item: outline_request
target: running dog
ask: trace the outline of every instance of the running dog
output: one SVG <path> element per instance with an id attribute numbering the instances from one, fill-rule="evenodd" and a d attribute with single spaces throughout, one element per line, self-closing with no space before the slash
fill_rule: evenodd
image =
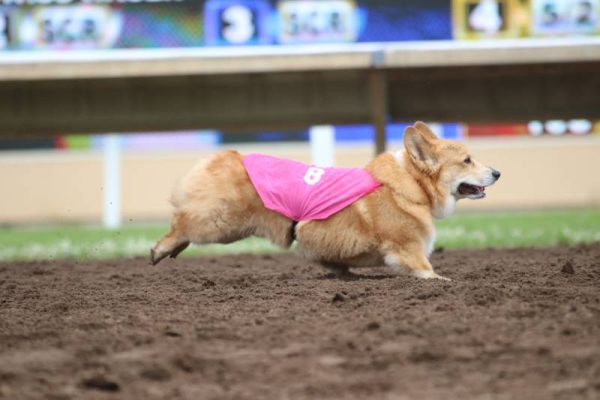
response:
<path id="1" fill-rule="evenodd" d="M 495 183 L 500 177 L 500 172 L 475 160 L 462 143 L 439 139 L 425 123 L 418 122 L 405 130 L 403 151 L 379 155 L 364 168 L 323 168 L 256 154 L 244 156 L 235 151 L 221 151 L 195 166 L 176 186 L 171 199 L 174 210 L 170 231 L 159 240 L 150 252 L 151 263 L 155 265 L 166 257 L 176 258 L 189 244 L 230 243 L 251 236 L 263 237 L 282 247 L 289 248 L 295 239 L 300 254 L 340 274 L 347 273 L 349 268 L 386 265 L 396 273 L 405 271 L 419 278 L 447 279 L 435 273 L 429 261 L 434 246 L 435 236 L 434 218 L 442 219 L 453 213 L 457 201 L 465 198 L 480 199 L 486 197 L 485 188 Z"/>

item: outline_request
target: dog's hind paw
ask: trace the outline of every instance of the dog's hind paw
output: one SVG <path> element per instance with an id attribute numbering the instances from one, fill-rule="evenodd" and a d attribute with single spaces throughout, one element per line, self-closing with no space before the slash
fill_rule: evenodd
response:
<path id="1" fill-rule="evenodd" d="M 150 250 L 150 264 L 154 266 L 155 265 L 157 264 L 168 255 L 168 253 L 158 254 L 157 253 L 154 248 Z"/>

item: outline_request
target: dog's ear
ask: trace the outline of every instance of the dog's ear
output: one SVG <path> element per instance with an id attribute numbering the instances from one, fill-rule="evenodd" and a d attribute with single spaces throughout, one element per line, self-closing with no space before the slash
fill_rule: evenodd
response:
<path id="1" fill-rule="evenodd" d="M 426 137 L 431 140 L 437 140 L 438 138 L 437 136 L 431 129 L 428 125 L 421 121 L 417 121 L 413 126 L 415 128 L 419 131 Z"/>
<path id="2" fill-rule="evenodd" d="M 433 141 L 430 137 L 414 127 L 410 126 L 405 130 L 404 139 L 404 146 L 414 163 L 422 170 L 426 172 L 434 172 L 437 166 L 437 159 L 434 152 Z"/>

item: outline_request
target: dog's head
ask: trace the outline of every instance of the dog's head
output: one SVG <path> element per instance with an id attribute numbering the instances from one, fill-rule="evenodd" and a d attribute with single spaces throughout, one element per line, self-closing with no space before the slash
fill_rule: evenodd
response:
<path id="1" fill-rule="evenodd" d="M 434 184 L 442 193 L 453 196 L 456 200 L 464 198 L 477 199 L 485 197 L 485 188 L 496 182 L 500 176 L 500 172 L 479 162 L 473 158 L 464 145 L 459 142 L 439 139 L 425 123 L 418 122 L 406 129 L 404 139 L 405 148 L 412 163 L 423 173 L 429 176 L 434 180 Z"/>

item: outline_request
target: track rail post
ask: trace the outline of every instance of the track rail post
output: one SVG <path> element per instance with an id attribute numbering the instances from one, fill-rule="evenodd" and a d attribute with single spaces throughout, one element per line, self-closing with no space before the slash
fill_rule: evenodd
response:
<path id="1" fill-rule="evenodd" d="M 108 229 L 118 229 L 121 225 L 122 218 L 121 215 L 121 139 L 119 135 L 115 134 L 108 134 L 102 139 L 103 147 L 104 181 L 103 226 Z"/>
<path id="2" fill-rule="evenodd" d="M 312 126 L 309 131 L 312 164 L 323 167 L 330 167 L 334 165 L 335 153 L 335 127 L 328 125 L 323 125 L 319 126 Z"/>
<path id="3" fill-rule="evenodd" d="M 387 79 L 385 71 L 377 69 L 374 69 L 369 72 L 369 85 L 370 103 L 372 124 L 375 126 L 375 154 L 377 155 L 386 151 L 387 144 L 386 127 L 388 111 L 388 88 Z"/>

